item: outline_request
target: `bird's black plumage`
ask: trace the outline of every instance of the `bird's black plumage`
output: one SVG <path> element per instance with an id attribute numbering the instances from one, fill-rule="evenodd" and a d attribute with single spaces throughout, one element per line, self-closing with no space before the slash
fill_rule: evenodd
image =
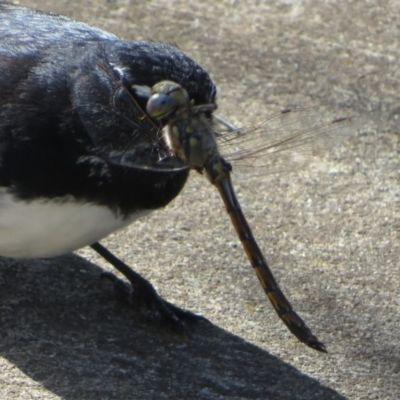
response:
<path id="1" fill-rule="evenodd" d="M 188 172 L 183 166 L 172 171 L 159 163 L 157 171 L 136 166 L 137 144 L 150 143 L 149 152 L 156 152 L 157 130 L 148 119 L 141 118 L 143 113 L 121 90 L 121 85 L 107 69 L 123 70 L 123 82 L 143 110 L 146 101 L 130 89 L 133 85 L 150 86 L 167 79 L 180 83 L 197 104 L 214 102 L 215 88 L 206 71 L 176 47 L 160 43 L 124 40 L 95 28 L 52 14 L 0 3 L 0 186 L 7 187 L 18 197 L 29 199 L 42 196 L 48 198 L 72 195 L 79 199 L 109 206 L 127 213 L 139 208 L 157 208 L 165 205 L 178 194 L 186 180 Z M 135 161 L 123 164 L 122 159 Z"/>
<path id="2" fill-rule="evenodd" d="M 128 278 L 132 287 L 112 278 L 130 300 L 135 300 L 158 312 L 165 319 L 182 328 L 179 318 L 194 318 L 194 314 L 184 311 L 161 299 L 149 283 L 116 258 L 96 241 L 133 221 L 139 213 L 165 206 L 180 192 L 188 177 L 188 168 L 182 161 L 169 157 L 160 137 L 160 122 L 152 121 L 144 112 L 147 100 L 142 87 L 149 88 L 161 81 L 170 80 L 180 84 L 196 104 L 214 103 L 216 90 L 206 71 L 175 46 L 151 42 L 123 40 L 111 34 L 61 16 L 0 3 L 0 254 L 12 257 L 46 257 L 60 254 L 88 244 L 109 261 Z"/>

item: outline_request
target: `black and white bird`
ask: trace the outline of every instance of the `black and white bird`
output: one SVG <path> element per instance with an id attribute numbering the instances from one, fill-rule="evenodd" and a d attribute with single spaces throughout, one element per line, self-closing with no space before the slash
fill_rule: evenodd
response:
<path id="1" fill-rule="evenodd" d="M 0 255 L 17 258 L 40 258 L 61 255 L 89 245 L 108 260 L 128 278 L 132 286 L 124 285 L 109 275 L 120 286 L 127 296 L 143 303 L 174 324 L 182 326 L 181 319 L 198 317 L 165 301 L 158 296 L 151 284 L 107 251 L 98 241 L 113 232 L 130 224 L 140 216 L 167 205 L 180 192 L 188 176 L 188 167 L 175 159 L 176 165 L 173 169 L 167 153 L 159 143 L 160 127 L 145 114 L 148 89 L 160 81 L 169 80 L 179 83 L 196 105 L 214 103 L 216 90 L 207 72 L 176 47 L 152 42 L 122 40 L 114 35 L 58 15 L 0 3 Z"/>

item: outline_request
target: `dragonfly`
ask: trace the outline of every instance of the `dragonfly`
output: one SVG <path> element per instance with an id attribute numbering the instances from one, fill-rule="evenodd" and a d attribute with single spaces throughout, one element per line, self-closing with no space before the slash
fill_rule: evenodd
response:
<path id="1" fill-rule="evenodd" d="M 345 135 L 354 124 L 354 118 L 338 118 L 326 124 L 320 122 L 319 113 L 308 109 L 285 109 L 257 126 L 238 129 L 222 118 L 213 114 L 216 109 L 216 104 L 195 105 L 184 88 L 178 83 L 171 81 L 162 81 L 150 88 L 140 88 L 141 95 L 147 97 L 146 110 L 142 110 L 144 119 L 150 117 L 151 122 L 159 131 L 159 142 L 167 154 L 159 158 L 159 164 L 164 168 L 169 162 L 172 168 L 189 168 L 205 175 L 209 182 L 218 190 L 238 237 L 260 283 L 277 314 L 294 336 L 309 347 L 321 352 L 327 352 L 325 345 L 315 336 L 301 317 L 297 314 L 279 286 L 260 248 L 242 211 L 232 183 L 231 176 L 233 169 L 231 162 L 237 164 L 241 169 L 275 168 L 280 171 L 287 163 L 287 159 L 283 155 L 289 153 L 293 164 L 303 164 L 310 160 L 311 155 L 316 155 L 332 140 L 337 141 L 339 137 Z M 226 126 L 228 130 L 221 134 L 215 129 L 215 122 Z M 179 159 L 183 164 L 176 163 Z M 136 102 L 131 95 L 131 101 Z"/>

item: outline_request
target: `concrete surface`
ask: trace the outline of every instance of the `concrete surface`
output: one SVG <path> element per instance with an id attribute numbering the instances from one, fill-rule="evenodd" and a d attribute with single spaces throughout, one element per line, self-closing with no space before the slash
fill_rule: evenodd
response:
<path id="1" fill-rule="evenodd" d="M 141 320 L 135 312 L 116 300 L 108 283 L 99 281 L 100 268 L 111 268 L 88 249 L 52 260 L 19 261 L 0 258 L 0 399 L 400 399 L 399 183 L 398 134 L 400 83 L 399 59 L 400 3 L 395 1 L 224 1 L 209 1 L 59 0 L 21 0 L 19 4 L 61 13 L 111 31 L 126 38 L 174 42 L 209 70 L 219 89 L 219 114 L 241 126 L 262 121 L 282 107 L 317 107 L 325 117 L 360 114 L 371 118 L 367 125 L 343 139 L 337 151 L 313 163 L 306 171 L 289 174 L 234 177 L 239 197 L 257 239 L 281 285 L 299 313 L 328 348 L 329 355 L 315 353 L 292 337 L 273 311 L 245 257 L 216 192 L 199 176 L 194 174 L 181 196 L 169 207 L 102 241 L 116 254 L 151 280 L 166 299 L 205 315 L 213 324 L 201 323 L 191 328 L 192 337 L 187 341 Z"/>

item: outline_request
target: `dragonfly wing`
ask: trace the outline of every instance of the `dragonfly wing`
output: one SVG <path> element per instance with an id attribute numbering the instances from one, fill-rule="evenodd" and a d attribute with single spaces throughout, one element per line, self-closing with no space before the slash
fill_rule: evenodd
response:
<path id="1" fill-rule="evenodd" d="M 320 157 L 330 150 L 333 146 L 338 144 L 345 137 L 355 131 L 359 121 L 354 117 L 337 119 L 329 122 L 322 122 L 319 111 L 309 109 L 294 109 L 283 111 L 273 116 L 261 124 L 227 132 L 218 136 L 220 150 L 226 160 L 233 163 L 236 170 L 254 169 L 265 174 L 286 171 L 293 171 L 312 161 L 314 157 Z"/>

